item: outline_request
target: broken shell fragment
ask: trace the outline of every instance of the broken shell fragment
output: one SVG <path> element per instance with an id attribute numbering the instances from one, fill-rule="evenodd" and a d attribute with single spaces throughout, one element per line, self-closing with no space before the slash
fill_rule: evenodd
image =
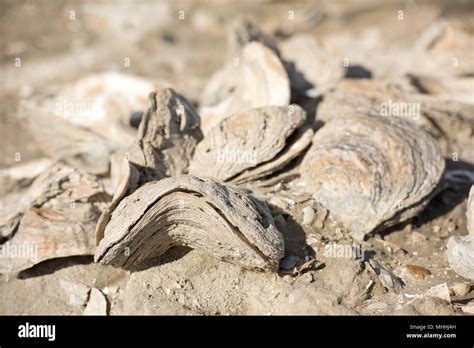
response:
<path id="1" fill-rule="evenodd" d="M 381 266 L 379 262 L 374 259 L 370 259 L 369 264 L 371 268 L 375 273 L 378 277 L 382 285 L 390 291 L 394 291 L 394 292 L 398 293 L 402 290 L 403 286 L 403 282 L 398 277 L 388 270 Z"/>
<path id="2" fill-rule="evenodd" d="M 462 297 L 466 295 L 470 292 L 471 288 L 471 285 L 466 283 L 454 283 L 449 289 L 452 296 L 458 296 Z"/>
<path id="3" fill-rule="evenodd" d="M 9 203 L 16 199 L 18 205 L 2 203 L 2 216 L 1 227 L 3 235 L 7 234 L 9 238 L 7 242 L 1 245 L 0 273 L 6 273 L 17 272 L 28 268 L 42 261 L 54 258 L 77 255 L 84 255 L 93 254 L 95 249 L 94 236 L 94 229 L 101 210 L 105 205 L 107 197 L 103 188 L 96 177 L 83 171 L 67 166 L 62 163 L 57 163 L 36 179 L 27 191 L 14 197 L 8 197 Z"/>
<path id="4" fill-rule="evenodd" d="M 472 185 L 470 190 L 467 205 L 466 215 L 467 219 L 467 229 L 470 235 L 474 235 L 474 185 Z"/>
<path id="5" fill-rule="evenodd" d="M 106 298 L 102 292 L 96 288 L 92 288 L 90 292 L 89 300 L 85 309 L 83 315 L 103 316 L 107 315 L 107 302 Z"/>
<path id="6" fill-rule="evenodd" d="M 130 162 L 148 172 L 145 174 L 157 179 L 186 172 L 196 144 L 203 138 L 199 127 L 200 123 L 200 118 L 193 106 L 187 100 L 172 89 L 168 88 L 155 91 L 150 94 L 150 106 L 141 121 L 134 144 L 127 152 L 127 156 Z"/>
<path id="7" fill-rule="evenodd" d="M 329 210 L 331 215 L 351 231 L 353 236 L 359 239 L 376 228 L 384 228 L 403 221 L 416 215 L 426 204 L 440 181 L 445 165 L 437 145 L 430 135 L 406 120 L 394 117 L 355 116 L 353 117 L 338 117 L 330 121 L 314 135 L 312 146 L 305 155 L 300 169 L 302 178 L 313 198 Z"/>
<path id="8" fill-rule="evenodd" d="M 276 270 L 284 252 L 284 244 L 282 236 L 275 226 L 273 219 L 266 204 L 257 200 L 244 191 L 234 187 L 225 185 L 212 180 L 203 180 L 191 175 L 180 175 L 145 184 L 119 203 L 105 229 L 104 236 L 97 247 L 95 261 L 119 267 L 130 268 L 150 258 L 161 255 L 174 246 L 187 246 L 211 255 L 222 260 L 238 264 L 249 269 L 263 269 Z"/>
<path id="9" fill-rule="evenodd" d="M 233 115 L 212 129 L 202 142 L 198 144 L 190 166 L 190 173 L 202 176 L 215 178 L 219 180 L 240 183 L 268 175 L 281 168 L 301 153 L 310 144 L 313 132 L 309 127 L 302 127 L 306 120 L 306 112 L 295 104 L 288 107 L 264 107 Z"/>
<path id="10" fill-rule="evenodd" d="M 42 158 L 6 168 L 0 169 L 0 197 L 2 197 L 9 193 L 14 192 L 31 185 L 32 181 L 40 174 L 52 165 L 53 161 L 47 158 Z"/>
<path id="11" fill-rule="evenodd" d="M 450 268 L 454 270 L 458 274 L 470 280 L 474 280 L 474 235 L 469 235 L 467 236 L 454 236 L 449 239 L 447 246 L 447 256 Z"/>
<path id="12" fill-rule="evenodd" d="M 201 116 L 201 128 L 205 134 L 224 119 L 232 114 L 264 106 L 287 106 L 290 102 L 290 84 L 288 76 L 282 63 L 276 54 L 271 49 L 258 42 L 254 41 L 245 45 L 241 52 L 241 56 L 213 76 L 205 90 L 201 102 L 201 107 L 199 111 Z"/>
<path id="13" fill-rule="evenodd" d="M 474 280 L 474 205 L 474 186 L 471 186 L 470 192 L 468 200 L 466 216 L 467 216 L 467 226 L 469 234 L 466 236 L 454 236 L 449 239 L 447 246 L 447 257 L 450 268 L 454 270 L 458 274 L 468 279 Z"/>

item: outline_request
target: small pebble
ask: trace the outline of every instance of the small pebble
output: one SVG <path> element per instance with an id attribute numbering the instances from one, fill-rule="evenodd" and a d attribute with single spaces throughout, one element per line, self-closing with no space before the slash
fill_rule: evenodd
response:
<path id="1" fill-rule="evenodd" d="M 448 232 L 451 233 L 455 231 L 456 229 L 456 224 L 454 222 L 450 222 L 447 227 Z"/>
<path id="2" fill-rule="evenodd" d="M 423 267 L 415 265 L 408 265 L 407 264 L 406 269 L 409 275 L 416 279 L 420 280 L 424 280 L 427 276 L 431 274 L 431 272 L 427 269 Z"/>

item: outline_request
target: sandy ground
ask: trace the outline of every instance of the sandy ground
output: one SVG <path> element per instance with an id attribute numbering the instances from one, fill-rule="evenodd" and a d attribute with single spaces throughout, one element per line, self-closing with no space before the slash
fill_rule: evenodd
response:
<path id="1" fill-rule="evenodd" d="M 59 283 L 64 279 L 99 289 L 107 296 L 109 314 L 410 314 L 463 314 L 458 307 L 474 298 L 474 291 L 463 297 L 451 297 L 451 303 L 434 297 L 416 299 L 411 295 L 423 295 L 433 286 L 467 281 L 450 270 L 445 254 L 447 240 L 450 236 L 467 234 L 465 212 L 469 184 L 451 184 L 435 197 L 423 213 L 405 224 L 372 236 L 360 245 L 370 257 L 375 257 L 402 279 L 405 285 L 401 294 L 386 290 L 371 271 L 367 262 L 352 258 L 326 257 L 317 246 L 319 241 L 352 244 L 345 231 L 324 222 L 324 214 L 311 198 L 305 197 L 274 211 L 285 238 L 287 256 L 295 255 L 302 261 L 309 255 L 315 255 L 317 263 L 295 274 L 283 271 L 273 274 L 246 271 L 237 266 L 219 261 L 193 250 L 178 248 L 132 272 L 92 263 L 92 257 L 74 257 L 46 261 L 16 275 L 0 276 L 0 314 L 82 314 L 84 307 L 71 304 L 70 299 Z M 168 81 L 191 101 L 196 101 L 210 75 L 224 63 L 226 49 L 225 24 L 238 13 L 249 17 L 264 30 L 281 40 L 292 34 L 306 32 L 327 37 L 367 33 L 368 29 L 377 31 L 394 47 L 409 47 L 426 26 L 440 16 L 468 20 L 474 5 L 468 1 L 435 2 L 357 1 L 305 2 L 195 1 L 171 2 L 137 1 L 131 5 L 117 1 L 79 2 L 37 1 L 2 1 L 0 26 L 2 85 L 0 94 L 1 116 L 0 138 L 1 144 L 0 166 L 6 167 L 16 164 L 15 154 L 21 153 L 21 163 L 43 156 L 19 123 L 16 111 L 20 101 L 47 86 L 59 86 L 92 72 L 115 70 L 140 75 L 155 81 Z M 405 270 L 407 265 L 422 266 L 430 272 L 423 280 Z M 309 225 L 303 224 L 302 209 L 309 206 L 315 210 L 317 218 Z M 395 30 L 396 14 L 401 8 L 407 14 L 407 25 Z M 472 164 L 450 163 L 468 169 L 472 170 Z M 295 11 L 295 20 L 288 20 L 288 11 Z M 13 66 L 17 57 L 21 57 L 21 67 Z M 185 11 L 185 20 L 178 19 L 179 11 Z M 131 61 L 128 68 L 123 63 L 127 57 Z M 76 19 L 70 20 L 72 10 Z"/>

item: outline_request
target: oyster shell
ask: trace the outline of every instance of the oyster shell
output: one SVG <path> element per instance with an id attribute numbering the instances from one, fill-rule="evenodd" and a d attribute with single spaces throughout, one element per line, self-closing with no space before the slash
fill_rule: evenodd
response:
<path id="1" fill-rule="evenodd" d="M 277 44 L 275 42 L 270 36 L 266 34 L 252 22 L 245 18 L 239 17 L 232 21 L 228 27 L 227 32 L 227 42 L 228 46 L 227 50 L 228 58 L 231 59 L 239 57 L 241 52 L 245 45 L 251 42 L 259 42 L 270 49 L 277 54 L 278 54 Z"/>
<path id="2" fill-rule="evenodd" d="M 190 160 L 193 154 L 195 146 L 202 138 L 200 127 L 200 118 L 193 106 L 182 96 L 169 88 L 155 91 L 149 97 L 151 105 L 143 117 L 139 127 L 135 142 L 127 152 L 127 156 L 132 164 L 138 167 L 149 176 L 157 179 L 186 172 Z"/>
<path id="3" fill-rule="evenodd" d="M 94 229 L 101 210 L 105 205 L 107 197 L 101 184 L 96 177 L 81 170 L 68 166 L 63 163 L 56 163 L 38 177 L 26 192 L 7 196 L 1 203 L 0 227 L 2 232 L 2 236 L 8 236 L 8 241 L 2 245 L 2 253 L 4 257 L 0 258 L 0 273 L 17 272 L 28 268 L 42 261 L 53 258 L 76 255 L 94 254 Z"/>
<path id="4" fill-rule="evenodd" d="M 222 181 L 230 181 L 240 183 L 268 175 L 283 167 L 300 154 L 310 144 L 313 133 L 312 129 L 305 124 L 306 114 L 302 108 L 296 105 L 292 105 L 288 107 L 264 107 L 233 115 L 224 120 L 210 131 L 203 141 L 198 144 L 190 166 L 190 173 L 202 176 L 215 178 Z"/>
<path id="5" fill-rule="evenodd" d="M 143 112 L 147 106 L 147 95 L 156 88 L 153 84 L 137 76 L 110 72 L 91 75 L 65 86 L 59 91 L 55 88 L 42 94 L 23 101 L 18 114 L 25 119 L 29 130 L 44 153 L 56 160 L 63 160 L 74 166 L 83 168 L 94 174 L 107 174 L 109 170 L 109 159 L 112 152 L 125 150 L 133 143 L 136 131 L 131 125 L 134 113 Z"/>
<path id="6" fill-rule="evenodd" d="M 182 96 L 171 89 L 160 89 L 149 95 L 151 105 L 141 120 L 135 141 L 124 157 L 115 155 L 111 160 L 111 174 L 115 189 L 112 201 L 108 208 L 103 211 L 96 228 L 96 239 L 97 243 L 103 238 L 104 230 L 118 204 L 123 197 L 131 193 L 143 183 L 187 172 L 189 162 L 194 152 L 195 146 L 203 138 L 199 126 L 199 116 L 191 104 Z"/>
<path id="7" fill-rule="evenodd" d="M 29 186 L 34 179 L 45 170 L 52 165 L 53 162 L 47 158 L 42 158 L 2 169 L 0 169 L 0 197 L 4 197 L 6 194 L 14 192 Z"/>
<path id="8" fill-rule="evenodd" d="M 447 77 L 441 78 L 419 75 L 411 75 L 409 75 L 413 83 L 422 91 L 427 94 L 434 96 L 439 100 L 454 101 L 467 104 L 474 104 L 474 99 L 472 94 L 474 83 L 474 77 Z"/>
<path id="9" fill-rule="evenodd" d="M 300 169 L 302 178 L 315 199 L 330 211 L 331 215 L 351 231 L 354 237 L 359 239 L 376 228 L 381 228 L 395 224 L 415 215 L 426 205 L 431 194 L 440 181 L 445 165 L 437 145 L 430 135 L 410 122 L 396 117 L 364 116 L 357 115 L 352 117 L 342 116 L 331 120 L 315 134 L 312 146 L 305 155 Z"/>
<path id="10" fill-rule="evenodd" d="M 26 125 L 36 144 L 46 155 L 56 161 L 63 161 L 75 167 L 81 168 L 91 173 L 99 175 L 106 175 L 109 171 L 109 159 L 116 146 L 103 137 L 85 128 L 75 126 L 67 121 L 52 115 L 45 113 L 37 113 L 33 110 L 27 111 L 26 112 Z"/>
<path id="11" fill-rule="evenodd" d="M 245 45 L 242 50 L 241 55 L 236 65 L 234 61 L 227 65 L 223 70 L 216 73 L 211 79 L 204 92 L 204 96 L 201 100 L 201 106 L 199 112 L 201 116 L 201 128 L 205 134 L 227 117 L 234 113 L 265 106 L 287 106 L 290 102 L 290 81 L 283 65 L 277 55 L 271 49 L 258 42 L 254 41 Z"/>
<path id="12" fill-rule="evenodd" d="M 437 21 L 427 28 L 415 44 L 415 47 L 424 54 L 423 61 L 425 71 L 429 71 L 434 75 L 463 75 L 468 76 L 473 74 L 474 70 L 474 64 L 472 58 L 472 53 L 474 49 L 474 36 L 469 26 L 465 25 L 461 22 L 454 20 L 442 20 Z"/>
<path id="13" fill-rule="evenodd" d="M 312 98 L 320 95 L 330 88 L 335 86 L 339 80 L 345 76 L 346 70 L 343 65 L 342 56 L 336 49 L 327 43 L 323 42 L 308 34 L 303 34 L 294 36 L 282 43 L 279 48 L 282 58 L 286 61 L 294 64 L 294 71 L 290 76 L 292 83 L 292 87 L 302 93 L 307 89 L 305 82 L 309 82 L 314 89 L 310 92 Z M 304 81 L 298 81 L 296 73 L 303 74 Z"/>
<path id="14" fill-rule="evenodd" d="M 463 94 L 452 95 L 457 89 L 442 93 L 447 97 L 451 94 L 451 99 L 442 100 L 435 94 L 431 95 L 420 93 L 419 88 L 423 89 L 423 85 L 418 82 L 415 76 L 411 75 L 400 79 L 394 80 L 343 80 L 334 91 L 326 95 L 317 110 L 317 119 L 321 121 L 326 122 L 338 116 L 368 115 L 379 116 L 391 116 L 412 121 L 430 133 L 437 141 L 445 157 L 452 157 L 455 152 L 459 159 L 468 162 L 474 162 L 474 152 L 470 149 L 474 148 L 474 117 L 471 104 L 462 103 L 457 101 Z"/>
<path id="15" fill-rule="evenodd" d="M 239 79 L 240 70 L 236 68 L 240 65 L 240 61 L 243 49 L 248 43 L 253 42 L 260 43 L 274 52 L 279 57 L 277 46 L 273 39 L 264 33 L 253 23 L 242 17 L 238 17 L 230 23 L 227 29 L 227 59 L 233 64 L 228 64 L 220 70 L 214 73 L 206 85 L 204 90 L 201 95 L 200 100 L 200 105 L 207 106 L 212 106 L 217 104 L 232 94 Z"/>
<path id="16" fill-rule="evenodd" d="M 273 219 L 266 204 L 259 201 L 240 189 L 222 184 L 212 180 L 205 180 L 189 175 L 181 175 L 145 184 L 119 203 L 105 229 L 104 236 L 97 247 L 95 261 L 119 267 L 130 268 L 149 258 L 160 255 L 172 247 L 179 245 L 187 246 L 202 251 L 222 260 L 232 262 L 250 269 L 265 269 L 276 270 L 284 251 L 283 238 L 274 225 Z"/>
<path id="17" fill-rule="evenodd" d="M 146 111 L 149 93 L 158 87 L 141 77 L 114 72 L 107 72 L 87 76 L 71 84 L 65 86 L 58 92 L 53 91 L 53 96 L 34 98 L 24 103 L 30 108 L 34 109 L 37 113 L 53 115 L 66 121 L 73 125 L 88 129 L 115 143 L 129 145 L 133 142 L 135 130 L 130 126 L 133 112 Z"/>

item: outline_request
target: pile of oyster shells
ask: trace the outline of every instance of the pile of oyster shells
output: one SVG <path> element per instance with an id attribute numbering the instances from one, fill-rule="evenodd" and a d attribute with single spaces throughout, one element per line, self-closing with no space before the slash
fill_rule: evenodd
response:
<path id="1" fill-rule="evenodd" d="M 464 161 L 474 162 L 473 154 L 442 130 L 454 122 L 473 133 L 472 95 L 466 99 L 468 82 L 462 77 L 444 77 L 402 76 L 397 80 L 349 79 L 342 56 L 334 46 L 308 35 L 297 35 L 279 44 L 248 21 L 238 20 L 230 26 L 228 63 L 211 77 L 196 108 L 190 101 L 164 83 L 154 84 L 138 77 L 112 73 L 89 76 L 65 88 L 53 90 L 25 101 L 19 111 L 39 146 L 50 158 L 9 170 L 12 180 L 29 179 L 31 184 L 26 190 L 6 196 L 0 203 L 0 228 L 3 244 L 11 248 L 32 245 L 37 249 L 36 258 L 0 258 L 0 272 L 18 272 L 44 260 L 66 256 L 94 254 L 96 262 L 130 269 L 151 258 L 159 256 L 174 246 L 187 246 L 248 269 L 277 270 L 285 252 L 284 239 L 276 224 L 267 200 L 283 191 L 299 190 L 308 194 L 328 211 L 331 218 L 359 241 L 372 233 L 402 222 L 420 213 L 440 188 L 445 167 L 444 157 L 457 150 Z M 455 271 L 472 279 L 474 266 L 473 205 L 471 197 L 469 211 L 471 236 L 454 238 L 449 243 L 449 261 Z M 417 118 L 383 114 L 381 104 L 389 101 L 421 104 L 421 111 Z M 446 40 L 456 40 L 456 35 L 445 37 L 442 29 L 432 44 L 425 44 L 423 54 L 425 59 Z"/>

